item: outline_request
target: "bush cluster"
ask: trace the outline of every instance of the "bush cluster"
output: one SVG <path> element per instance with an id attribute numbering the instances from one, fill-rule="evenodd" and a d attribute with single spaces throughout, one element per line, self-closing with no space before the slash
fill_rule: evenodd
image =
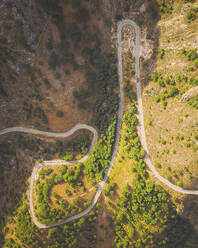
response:
<path id="1" fill-rule="evenodd" d="M 69 184 L 70 186 L 75 187 L 82 187 L 82 183 L 78 180 L 82 174 L 83 165 L 79 164 L 77 167 L 71 170 L 66 165 L 62 165 L 59 170 L 59 174 L 51 173 L 51 169 L 49 168 L 40 170 L 39 174 L 42 175 L 48 175 L 44 182 L 40 182 L 38 181 L 36 182 L 37 202 L 38 210 L 36 211 L 36 215 L 39 220 L 43 223 L 46 224 L 58 222 L 64 220 L 71 213 L 75 214 L 74 213 L 78 210 L 74 208 L 73 209 L 72 205 L 68 204 L 66 200 L 62 199 L 60 201 L 60 208 L 62 209 L 51 208 L 49 204 L 50 203 L 49 194 L 50 191 L 53 185 L 58 184 L 65 182 Z M 52 196 L 57 197 L 56 193 Z"/>
<path id="2" fill-rule="evenodd" d="M 188 12 L 186 17 L 187 17 L 188 22 L 196 20 L 198 17 L 198 8 L 193 8 Z"/>

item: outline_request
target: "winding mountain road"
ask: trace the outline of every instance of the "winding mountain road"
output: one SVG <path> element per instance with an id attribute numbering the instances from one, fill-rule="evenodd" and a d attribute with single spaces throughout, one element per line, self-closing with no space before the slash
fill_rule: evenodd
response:
<path id="1" fill-rule="evenodd" d="M 109 168 L 105 176 L 103 181 L 98 184 L 98 188 L 93 200 L 90 206 L 81 212 L 73 216 L 69 217 L 64 221 L 48 225 L 43 224 L 38 221 L 36 217 L 34 212 L 33 201 L 33 187 L 35 178 L 39 169 L 44 166 L 49 165 L 53 165 L 72 164 L 85 161 L 90 155 L 92 150 L 95 145 L 97 141 L 98 137 L 97 131 L 92 127 L 85 124 L 78 124 L 67 132 L 63 133 L 58 133 L 46 132 L 28 128 L 18 127 L 8 128 L 0 131 L 0 135 L 2 135 L 13 132 L 20 132 L 46 136 L 58 138 L 59 137 L 63 138 L 71 135 L 78 130 L 85 129 L 91 131 L 94 135 L 89 151 L 82 159 L 68 162 L 69 161 L 60 160 L 44 161 L 36 165 L 33 169 L 31 177 L 29 193 L 30 212 L 34 223 L 36 225 L 40 228 L 48 228 L 58 226 L 80 218 L 87 214 L 94 207 L 97 202 L 99 198 L 110 173 L 116 158 L 117 153 L 119 144 L 120 137 L 120 133 L 122 122 L 124 100 L 123 87 L 123 79 L 122 56 L 122 30 L 125 25 L 131 26 L 135 29 L 136 35 L 136 42 L 134 50 L 135 63 L 136 79 L 137 94 L 139 115 L 140 131 L 141 135 L 141 141 L 144 149 L 146 153 L 146 161 L 149 168 L 153 173 L 157 179 L 172 189 L 178 192 L 185 194 L 189 194 L 198 195 L 198 190 L 187 190 L 177 186 L 171 183 L 160 175 L 152 164 L 149 155 L 146 140 L 144 125 L 144 120 L 142 100 L 141 92 L 140 71 L 139 63 L 140 59 L 141 51 L 140 32 L 140 28 L 136 23 L 131 20 L 124 20 L 118 23 L 117 37 L 118 47 L 118 67 L 120 98 L 119 103 L 118 118 L 116 130 L 116 135 L 115 144 Z"/>

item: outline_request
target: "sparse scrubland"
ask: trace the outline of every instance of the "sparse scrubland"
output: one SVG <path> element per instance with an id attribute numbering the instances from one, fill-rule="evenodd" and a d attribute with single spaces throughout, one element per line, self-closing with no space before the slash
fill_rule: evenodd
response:
<path id="1" fill-rule="evenodd" d="M 197 156 L 198 122 L 197 115 L 198 101 L 197 96 L 183 99 L 184 94 L 198 85 L 197 14 L 198 4 L 196 0 L 151 0 L 140 1 L 134 0 L 116 0 L 112 6 L 110 1 L 49 0 L 24 2 L 8 0 L 5 5 L 4 26 L 1 31 L 9 36 L 11 41 L 6 38 L 0 40 L 1 58 L 0 81 L 0 101 L 7 107 L 2 107 L 1 129 L 11 126 L 29 126 L 43 130 L 62 131 L 67 130 L 78 122 L 92 125 L 98 130 L 99 138 L 89 158 L 83 163 L 68 165 L 46 166 L 39 170 L 34 183 L 33 200 L 36 218 L 43 224 L 49 224 L 60 222 L 84 209 L 90 205 L 97 189 L 97 183 L 101 181 L 108 169 L 114 146 L 119 96 L 117 66 L 117 42 L 116 38 L 117 22 L 122 19 L 127 18 L 134 20 L 140 27 L 142 40 L 142 54 L 140 63 L 145 127 L 149 154 L 154 165 L 161 175 L 180 187 L 192 189 L 198 189 L 198 165 Z M 88 131 L 80 131 L 68 139 L 49 139 L 22 134 L 10 134 L 1 137 L 0 144 L 1 166 L 0 195 L 1 199 L 0 208 L 1 215 L 0 224 L 0 247 L 11 248 L 33 247 L 60 248 L 116 247 L 153 248 L 196 248 L 198 244 L 198 234 L 197 225 L 198 213 L 196 209 L 198 202 L 196 197 L 181 195 L 160 184 L 152 175 L 145 162 L 145 152 L 142 147 L 139 131 L 138 106 L 136 96 L 134 48 L 135 32 L 126 26 L 123 30 L 123 57 L 124 95 L 125 101 L 120 143 L 116 160 L 100 200 L 89 214 L 80 219 L 61 226 L 47 229 L 40 229 L 33 223 L 29 212 L 28 189 L 31 172 L 36 162 L 44 160 L 61 159 L 68 161 L 80 159 L 88 152 L 92 137 Z M 15 10 L 25 16 L 22 21 L 18 20 L 15 28 L 7 23 Z M 32 17 L 28 22 L 26 17 L 27 13 Z M 17 33 L 16 40 L 12 35 Z"/>

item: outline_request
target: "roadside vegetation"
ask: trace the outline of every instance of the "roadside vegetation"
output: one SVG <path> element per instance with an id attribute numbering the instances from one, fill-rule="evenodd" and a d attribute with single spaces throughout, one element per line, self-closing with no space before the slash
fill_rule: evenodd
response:
<path id="1" fill-rule="evenodd" d="M 115 184 L 111 181 L 106 187 L 103 194 L 108 198 L 107 202 L 108 206 L 114 214 L 112 220 L 114 235 L 114 241 L 117 247 L 141 247 L 145 246 L 154 247 L 179 247 L 188 243 L 190 239 L 192 243 L 196 244 L 196 234 L 191 224 L 177 213 L 175 203 L 173 203 L 172 198 L 162 187 L 151 182 L 149 178 L 144 160 L 145 153 L 141 146 L 140 140 L 137 135 L 137 128 L 138 123 L 136 115 L 137 111 L 135 104 L 133 102 L 123 116 L 123 125 L 125 133 L 122 137 L 121 144 L 123 161 L 119 161 L 119 156 L 117 161 L 131 167 L 129 168 L 132 174 L 128 176 L 133 178 L 132 184 L 127 183 L 121 186 L 122 190 L 121 192 L 115 189 Z M 128 160 L 133 160 L 132 164 L 129 164 Z"/>
<path id="2" fill-rule="evenodd" d="M 71 168 L 63 164 L 60 168 L 56 168 L 56 172 L 51 169 L 50 167 L 39 170 L 39 179 L 35 183 L 36 198 L 34 202 L 35 214 L 40 223 L 46 224 L 46 225 L 63 221 L 68 217 L 74 215 L 90 205 L 93 196 L 96 190 L 92 190 L 91 195 L 85 193 L 90 188 L 86 188 L 82 180 L 83 178 L 83 166 L 84 165 L 80 164 Z M 61 187 L 59 187 L 59 191 L 54 190 L 56 186 L 61 185 Z M 82 195 L 83 191 L 85 194 L 83 194 L 83 198 L 78 195 Z M 63 189 L 65 194 L 64 196 L 62 193 Z M 86 200 L 87 196 L 90 197 Z"/>
<path id="3" fill-rule="evenodd" d="M 29 211 L 28 191 L 30 175 L 36 160 L 62 159 L 68 161 L 79 159 L 87 153 L 92 139 L 87 132 L 80 133 L 68 140 L 58 140 L 53 142 L 17 134 L 15 138 L 9 137 L 0 144 L 0 154 L 2 159 L 0 187 L 1 204 L 0 235 L 0 246 L 7 248 L 41 247 L 52 248 L 115 247 L 119 248 L 132 247 L 166 248 L 197 247 L 197 235 L 189 220 L 184 218 L 181 211 L 181 196 L 175 197 L 174 193 L 167 191 L 152 178 L 145 162 L 145 152 L 142 147 L 139 134 L 139 126 L 134 77 L 135 71 L 133 53 L 123 53 L 125 105 L 119 150 L 115 164 L 101 197 L 102 207 L 99 202 L 88 215 L 66 225 L 48 229 L 39 229 L 33 224 Z M 34 123 L 35 127 L 51 128 L 51 123 L 55 120 L 57 130 L 68 125 L 69 114 L 62 106 L 62 101 L 73 109 L 72 116 L 79 116 L 81 112 L 86 121 L 98 129 L 99 139 L 90 157 L 83 163 L 69 165 L 47 166 L 39 170 L 34 185 L 34 207 L 36 216 L 41 223 L 50 224 L 63 221 L 68 217 L 80 212 L 89 206 L 97 189 L 97 183 L 101 181 L 108 169 L 114 146 L 119 96 L 118 91 L 118 84 L 116 50 L 108 45 L 104 47 L 99 37 L 103 37 L 92 21 L 94 9 L 87 8 L 89 1 L 69 0 L 36 0 L 40 15 L 47 15 L 53 28 L 58 30 L 57 37 L 48 33 L 43 43 L 47 50 L 38 60 L 35 72 L 27 63 L 23 69 L 31 78 L 30 89 L 33 89 L 24 100 L 22 106 L 27 123 Z M 197 113 L 197 96 L 186 102 L 178 103 L 182 95 L 197 84 L 197 50 L 190 47 L 174 52 L 174 42 L 184 43 L 184 37 L 180 37 L 177 32 L 171 35 L 162 30 L 160 35 L 164 38 L 161 44 L 173 45 L 173 49 L 164 45 L 158 49 L 154 49 L 152 57 L 155 69 L 144 76 L 145 83 L 143 99 L 147 140 L 153 163 L 160 174 L 180 187 L 191 188 L 197 184 L 197 134 L 198 123 L 194 118 Z M 154 19 L 161 15 L 162 21 L 168 20 L 177 13 L 175 7 L 178 2 L 170 0 L 159 1 L 159 13 L 151 6 L 151 13 Z M 189 15 L 186 11 L 182 17 L 188 25 L 194 25 L 196 12 L 193 7 Z M 138 0 L 118 1 L 128 15 L 131 5 L 138 6 Z M 141 65 L 145 72 L 152 67 L 141 58 Z M 118 9 L 114 17 L 116 21 L 126 17 Z M 1 97 L 7 97 L 7 90 L 3 83 L 0 88 Z M 179 0 L 180 5 L 187 3 L 194 4 L 194 0 Z M 101 229 L 106 234 L 102 240 L 99 233 Z M 105 241 L 109 238 L 113 240 L 111 246 Z M 53 96 L 60 95 L 60 99 L 53 100 Z M 101 218 L 109 223 L 108 229 Z M 70 79 L 76 81 L 74 89 Z M 65 9 L 69 10 L 70 15 L 65 15 Z M 110 25 L 111 21 L 106 19 L 106 24 Z M 178 62 L 171 64 L 176 57 Z M 42 61 L 42 56 L 49 59 Z M 139 19 L 138 24 L 144 26 Z M 197 219 L 195 211 L 193 219 Z M 185 60 L 185 67 L 181 64 Z M 72 75 L 79 76 L 73 79 Z M 98 4 L 98 0 L 92 4 Z"/>
<path id="4" fill-rule="evenodd" d="M 83 80 L 79 87 L 77 82 L 68 100 L 64 95 L 64 106 L 66 100 L 72 108 L 72 115 L 80 116 L 79 111 L 76 115 L 76 108 L 88 111 L 90 117 L 86 119 L 86 123 L 90 123 L 97 127 L 100 137 L 90 158 L 83 164 L 42 169 L 39 173 L 39 178 L 34 187 L 35 198 L 34 200 L 36 216 L 43 223 L 48 224 L 61 221 L 89 206 L 96 190 L 93 186 L 103 178 L 108 168 L 115 139 L 116 115 L 118 107 L 118 95 L 117 91 L 118 83 L 115 51 L 108 47 L 105 49 L 101 47 L 101 42 L 99 38 L 99 32 L 89 32 L 92 28 L 89 11 L 86 4 L 82 6 L 79 1 L 72 1 L 72 19 L 67 23 L 62 10 L 62 1 L 39 1 L 41 15 L 45 12 L 49 15 L 53 23 L 59 29 L 60 40 L 55 42 L 53 34 L 47 33 L 46 45 L 34 68 L 29 64 L 24 65 L 24 73 L 30 77 L 30 91 L 29 98 L 23 98 L 22 108 L 27 123 L 34 123 L 36 128 L 43 129 L 51 126 L 52 118 L 66 127 L 69 117 L 65 110 L 60 106 L 61 95 L 67 87 L 62 81 L 78 73 Z M 93 246 L 96 241 L 95 230 L 96 223 L 92 222 L 96 217 L 92 210 L 90 214 L 90 226 L 85 223 L 85 235 L 80 228 L 74 236 L 71 228 L 67 226 L 51 229 L 47 235 L 33 225 L 28 212 L 29 206 L 27 197 L 24 193 L 22 202 L 20 193 L 17 198 L 16 192 L 11 207 L 6 214 L 12 213 L 8 224 L 7 218 L 1 220 L 3 228 L 1 239 L 1 244 L 7 247 L 24 247 L 29 246 L 36 247 L 75 247 L 80 246 L 81 239 L 88 245 Z M 45 141 L 34 138 L 26 139 L 24 135 L 17 135 L 16 141 L 20 151 L 24 151 L 31 161 L 31 166 L 17 173 L 17 178 L 23 176 L 24 192 L 29 185 L 28 178 L 36 160 L 48 160 L 58 158 L 68 161 L 80 158 L 87 153 L 91 142 L 91 137 L 85 132 L 68 141 L 58 140 L 45 145 Z M 77 48 L 78 54 L 84 62 L 78 63 L 73 47 Z M 74 224 L 73 229 L 75 225 L 83 226 L 86 219 L 82 218 L 78 224 Z M 61 83 L 59 88 L 54 83 L 53 76 Z M 61 93 L 55 104 L 53 98 Z M 71 233 L 70 238 L 66 236 L 67 230 Z M 42 60 L 42 56 L 48 58 L 47 62 Z M 63 4 L 71 6 L 71 1 Z M 87 32 L 82 32 L 82 25 Z M 82 231 L 82 237 L 77 233 Z M 14 191 L 10 190 L 10 197 Z M 17 144 L 13 143 L 12 148 Z M 19 164 L 22 158 L 18 159 Z M 27 159 L 24 163 L 29 163 Z M 5 196 L 3 191 L 1 196 Z M 43 238 L 39 238 L 42 233 Z"/>
<path id="5" fill-rule="evenodd" d="M 18 205 L 18 210 L 15 214 L 15 218 L 10 218 L 9 221 L 8 227 L 3 230 L 3 232 L 10 231 L 2 247 L 14 247 L 18 248 L 23 247 L 58 247 L 63 248 L 67 247 L 70 248 L 77 247 L 81 247 L 81 241 L 86 242 L 88 246 L 94 246 L 96 242 L 96 228 L 95 221 L 98 212 L 99 204 L 97 206 L 94 210 L 89 213 L 89 217 L 85 222 L 85 218 L 81 218 L 80 220 L 59 227 L 55 227 L 47 230 L 39 229 L 31 222 L 31 217 L 29 213 L 29 208 L 27 198 L 24 194 L 22 201 Z M 78 234 L 81 233 L 81 235 Z"/>

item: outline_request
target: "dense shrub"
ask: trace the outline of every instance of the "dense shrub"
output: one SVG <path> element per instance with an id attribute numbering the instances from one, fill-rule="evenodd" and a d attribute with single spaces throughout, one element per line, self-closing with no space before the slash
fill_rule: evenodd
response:
<path id="1" fill-rule="evenodd" d="M 109 167 L 109 164 L 111 159 L 112 151 L 115 139 L 115 130 L 117 121 L 115 116 L 111 123 L 106 132 L 101 134 L 101 137 L 96 144 L 90 157 L 84 162 L 85 168 L 85 173 L 90 177 L 93 179 L 95 178 L 98 180 L 102 180 Z"/>
<path id="2" fill-rule="evenodd" d="M 163 58 L 165 54 L 165 50 L 164 49 L 160 49 L 158 52 L 158 57 L 162 59 L 163 59 Z"/>
<path id="3" fill-rule="evenodd" d="M 188 101 L 188 104 L 197 109 L 198 109 L 198 97 L 195 97 L 191 99 Z"/>
<path id="4" fill-rule="evenodd" d="M 191 77 L 189 81 L 192 86 L 197 86 L 198 84 L 198 79 L 194 77 Z"/>
<path id="5" fill-rule="evenodd" d="M 113 224 L 114 228 L 114 240 L 116 244 L 116 247 L 148 247 L 152 248 L 157 247 L 173 247 L 178 248 L 186 244 L 186 242 L 192 238 L 193 234 L 191 225 L 188 223 L 177 214 L 175 207 L 171 202 L 169 195 L 162 187 L 149 183 L 141 181 L 133 188 L 132 192 L 126 191 L 123 192 L 121 198 L 117 202 L 117 206 L 119 209 L 118 213 L 115 215 Z"/>
<path id="6" fill-rule="evenodd" d="M 187 50 L 185 49 L 181 49 L 181 53 L 185 55 L 188 59 L 189 61 L 193 61 L 198 57 L 197 50 L 198 49 L 191 49 Z"/>
<path id="7" fill-rule="evenodd" d="M 172 97 L 178 94 L 179 92 L 178 88 L 176 87 L 172 87 L 168 92 L 168 97 Z"/>
<path id="8" fill-rule="evenodd" d="M 145 154 L 138 137 L 136 128 L 137 122 L 135 116 L 137 110 L 134 104 L 131 104 L 129 111 L 125 112 L 123 117 L 123 121 L 127 128 L 124 137 L 126 151 L 129 155 L 129 157 L 136 161 L 136 162 L 132 169 L 135 176 L 136 182 L 132 190 L 128 187 L 126 187 L 120 198 L 116 201 L 117 212 L 113 220 L 114 240 L 117 248 L 124 247 L 147 247 L 151 248 L 160 247 L 176 247 L 178 248 L 186 243 L 189 238 L 189 235 L 193 236 L 192 231 L 192 227 L 187 223 L 177 214 L 168 194 L 161 186 L 152 184 L 152 183 L 146 181 L 147 177 L 146 166 L 143 159 Z M 160 142 L 163 144 L 167 143 L 164 139 L 160 138 Z M 160 163 L 156 163 L 156 167 L 161 167 Z M 132 133 L 137 134 L 131 136 Z M 185 224 L 181 227 L 181 223 Z M 181 233 L 185 233 L 183 237 Z"/>
<path id="9" fill-rule="evenodd" d="M 62 118 L 64 115 L 65 114 L 61 111 L 57 111 L 56 114 L 57 117 Z"/>
<path id="10" fill-rule="evenodd" d="M 74 155 L 72 154 L 68 154 L 64 156 L 63 155 L 63 159 L 66 161 L 70 161 L 74 160 Z"/>
<path id="11" fill-rule="evenodd" d="M 197 57 L 194 61 L 194 65 L 195 65 L 197 69 L 198 67 L 198 59 Z"/>
<path id="12" fill-rule="evenodd" d="M 159 3 L 159 8 L 160 12 L 164 13 L 171 14 L 173 10 L 173 2 L 170 0 L 165 0 L 167 1 L 161 0 Z"/>
<path id="13" fill-rule="evenodd" d="M 116 184 L 112 182 L 111 182 L 107 184 L 106 183 L 105 190 L 104 188 L 103 192 L 105 196 L 112 195 L 116 192 L 115 191 Z"/>
<path id="14" fill-rule="evenodd" d="M 198 17 L 198 8 L 193 8 L 189 11 L 191 12 L 188 12 L 186 16 L 188 21 L 188 22 L 196 20 Z"/>
<path id="15" fill-rule="evenodd" d="M 46 168 L 48 169 L 42 169 L 39 171 L 39 175 L 47 175 L 51 174 L 52 170 L 51 168 Z"/>

